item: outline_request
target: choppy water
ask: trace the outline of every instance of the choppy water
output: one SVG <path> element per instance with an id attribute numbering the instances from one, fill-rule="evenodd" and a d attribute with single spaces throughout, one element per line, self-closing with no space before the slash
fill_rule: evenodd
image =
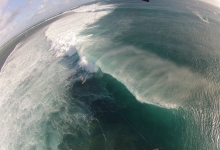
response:
<path id="1" fill-rule="evenodd" d="M 117 150 L 128 149 L 144 149 L 148 150 L 158 147 L 167 150 L 184 150 L 188 149 L 215 150 L 220 148 L 219 125 L 219 95 L 220 87 L 219 82 L 220 40 L 220 21 L 218 8 L 196 1 L 154 1 L 147 3 L 140 1 L 131 0 L 126 2 L 122 1 L 111 1 L 91 4 L 83 6 L 68 12 L 59 19 L 45 26 L 20 42 L 17 45 L 6 61 L 0 72 L 0 129 L 0 150 L 33 150 L 56 149 L 60 150 L 79 149 L 113 149 Z"/>

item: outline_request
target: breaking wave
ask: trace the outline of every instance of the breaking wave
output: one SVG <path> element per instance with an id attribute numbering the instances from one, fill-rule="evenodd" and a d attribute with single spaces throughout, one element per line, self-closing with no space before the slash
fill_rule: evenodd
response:
<path id="1" fill-rule="evenodd" d="M 115 6 L 111 5 L 106 5 L 94 4 L 92 5 L 83 6 L 81 7 L 72 11 L 76 13 L 74 14 L 69 17 L 64 18 L 53 23 L 45 33 L 47 40 L 51 42 L 51 46 L 50 50 L 51 50 L 55 51 L 55 55 L 56 57 L 65 56 L 71 56 L 77 52 L 81 56 L 80 59 L 79 65 L 83 68 L 87 69 L 87 71 L 92 72 L 93 72 L 97 69 L 93 63 L 88 62 L 87 58 L 80 52 L 80 47 L 76 44 L 83 41 L 86 41 L 91 35 L 86 36 L 88 37 L 82 37 L 78 38 L 80 32 L 81 32 L 86 29 L 89 25 L 91 25 L 97 21 L 101 18 L 110 13 L 111 13 Z M 95 28 L 98 26 L 92 26 L 89 28 Z"/>
<path id="2" fill-rule="evenodd" d="M 51 50 L 54 50 L 56 56 L 70 56 L 77 52 L 80 57 L 79 66 L 90 72 L 95 72 L 100 68 L 103 72 L 111 75 L 126 86 L 133 95 L 141 102 L 142 102 L 168 108 L 174 108 L 183 107 L 187 105 L 191 105 L 191 101 L 194 97 L 194 93 L 191 91 L 196 91 L 204 87 L 210 87 L 212 93 L 215 92 L 215 85 L 204 78 L 197 73 L 192 72 L 191 70 L 185 67 L 180 67 L 167 60 L 161 58 L 156 55 L 132 46 L 114 48 L 110 46 L 115 44 L 110 40 L 104 37 L 100 38 L 92 34 L 86 35 L 80 34 L 86 30 L 94 30 L 99 27 L 95 25 L 95 22 L 111 12 L 114 6 L 110 5 L 96 5 L 96 11 L 94 11 L 94 5 L 89 5 L 74 11 L 77 12 L 69 17 L 66 17 L 55 22 L 51 25 L 45 33 L 46 37 L 52 43 Z M 196 99 L 203 99 L 199 95 Z M 129 25 L 126 21 L 126 25 L 129 26 Z M 96 19 L 94 21 L 94 15 Z"/>
<path id="3" fill-rule="evenodd" d="M 185 149 L 199 148 L 208 143 L 214 144 L 208 147 L 217 147 L 219 142 L 219 132 L 215 129 L 219 127 L 219 118 L 216 114 L 219 114 L 219 83 L 207 78 L 200 73 L 186 66 L 177 64 L 173 61 L 160 56 L 146 48 L 142 48 L 132 44 L 119 42 L 115 39 L 115 35 L 123 35 L 125 31 L 129 30 L 131 35 L 134 28 L 130 28 L 132 24 L 136 27 L 137 23 L 132 21 L 132 17 L 137 12 L 133 11 L 130 17 L 124 17 L 120 11 L 121 18 L 112 23 L 111 21 L 106 22 L 119 30 L 113 30 L 100 27 L 103 23 L 106 16 L 110 16 L 115 8 L 115 5 L 92 4 L 72 10 L 70 16 L 65 16 L 39 31 L 23 43 L 19 43 L 15 49 L 8 58 L 5 63 L 0 74 L 0 91 L 2 91 L 0 99 L 0 120 L 4 120 L 0 125 L 1 129 L 0 134 L 0 148 L 4 150 L 9 149 L 62 149 L 62 146 L 68 148 L 65 142 L 69 139 L 78 139 L 73 142 L 72 147 L 89 149 L 88 138 L 90 134 L 91 122 L 95 120 L 100 128 L 104 140 L 105 146 L 110 145 L 106 139 L 101 125 L 97 119 L 91 119 L 92 114 L 85 111 L 90 109 L 83 105 L 83 103 L 74 97 L 68 96 L 66 90 L 71 87 L 74 82 L 82 80 L 84 73 L 87 79 L 90 74 L 96 73 L 100 70 L 105 73 L 110 75 L 123 84 L 139 102 L 153 105 L 165 108 L 172 113 L 183 108 L 187 111 L 180 115 L 189 120 L 187 132 L 184 136 L 186 142 Z M 92 82 L 88 87 L 84 86 L 85 90 L 92 93 L 81 93 L 77 96 L 82 99 L 88 94 L 94 97 L 93 90 L 99 90 L 96 99 L 109 98 L 107 94 L 106 89 L 98 88 Z M 141 133 L 121 114 L 120 114 L 127 123 L 142 137 Z M 77 87 L 72 87 L 74 92 L 78 94 Z M 201 137 L 200 141 L 195 142 L 195 137 Z M 92 104 L 90 97 L 85 101 Z M 208 20 L 200 16 L 204 21 L 208 23 Z M 85 80 L 77 85 L 81 87 Z M 106 105 L 103 109 L 110 109 Z M 189 146 L 189 142 L 194 143 Z M 144 10 L 140 10 L 141 14 Z"/>

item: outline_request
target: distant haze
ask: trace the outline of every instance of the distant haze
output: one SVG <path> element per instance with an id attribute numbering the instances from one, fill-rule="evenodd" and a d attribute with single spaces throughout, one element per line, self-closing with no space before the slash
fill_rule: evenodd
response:
<path id="1" fill-rule="evenodd" d="M 220 7 L 220 0 L 199 0 L 207 3 L 208 3 L 217 7 Z"/>

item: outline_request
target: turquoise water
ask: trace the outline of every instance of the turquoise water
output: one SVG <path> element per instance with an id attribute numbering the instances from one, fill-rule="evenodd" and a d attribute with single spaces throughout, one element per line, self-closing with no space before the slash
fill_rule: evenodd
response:
<path id="1" fill-rule="evenodd" d="M 215 150 L 219 149 L 219 72 L 220 44 L 218 40 L 220 36 L 219 31 L 220 22 L 219 15 L 219 9 L 198 1 L 186 1 L 159 0 L 148 3 L 132 0 L 124 2 L 112 0 L 83 6 L 61 15 L 60 18 L 49 24 L 42 27 L 30 36 L 19 42 L 2 67 L 0 75 L 0 118 L 1 122 L 0 141 L 0 149 L 7 150 L 16 149 L 20 150 L 51 149 L 65 150 L 76 149 L 88 149 L 92 150 L 107 149 L 121 150 L 126 149 L 149 150 L 159 147 L 165 150 L 183 150 L 188 149 Z"/>

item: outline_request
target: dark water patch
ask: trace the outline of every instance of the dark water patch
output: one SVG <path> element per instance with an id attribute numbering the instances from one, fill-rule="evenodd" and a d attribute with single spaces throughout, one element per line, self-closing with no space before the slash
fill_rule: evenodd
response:
<path id="1" fill-rule="evenodd" d="M 109 75 L 105 74 L 100 77 L 100 72 L 89 79 L 83 84 L 80 80 L 74 84 L 70 90 L 69 88 L 69 97 L 73 98 L 68 102 L 73 104 L 73 114 L 76 105 L 81 109 L 86 112 L 87 119 L 87 123 L 81 125 L 81 129 L 77 130 L 72 130 L 71 134 L 77 134 L 77 137 L 70 135 L 64 135 L 62 143 L 59 146 L 60 149 L 66 149 L 70 148 L 85 149 L 86 147 L 90 149 L 113 149 L 117 150 L 126 149 L 152 149 L 159 146 L 163 147 L 165 149 L 175 150 L 176 149 L 182 149 L 182 135 L 184 131 L 184 119 L 178 115 L 178 110 L 173 110 L 161 108 L 151 105 L 145 104 L 138 102 L 134 96 L 120 83 Z M 90 134 L 81 134 L 82 129 L 83 128 L 88 128 Z M 79 144 L 82 138 L 84 144 Z"/>
<path id="2" fill-rule="evenodd" d="M 148 142 L 148 146 L 154 147 L 155 146 L 159 146 L 163 147 L 167 149 L 174 149 L 176 148 L 181 149 L 181 137 L 184 126 L 184 121 L 181 117 L 177 116 L 177 110 L 172 110 L 161 108 L 155 106 L 142 103 L 138 102 L 134 96 L 129 92 L 127 90 L 124 86 L 114 79 L 109 76 L 107 76 L 108 83 L 106 87 L 110 93 L 114 93 L 113 94 L 114 99 L 117 106 L 121 106 L 125 107 L 119 110 L 119 116 L 124 116 L 128 122 L 133 126 L 136 130 L 134 132 L 139 132 L 139 140 L 142 138 L 142 143 Z M 182 127 L 178 128 L 178 124 L 182 124 Z M 143 137 L 145 137 L 145 141 Z M 141 137 L 140 134 L 143 136 Z"/>

